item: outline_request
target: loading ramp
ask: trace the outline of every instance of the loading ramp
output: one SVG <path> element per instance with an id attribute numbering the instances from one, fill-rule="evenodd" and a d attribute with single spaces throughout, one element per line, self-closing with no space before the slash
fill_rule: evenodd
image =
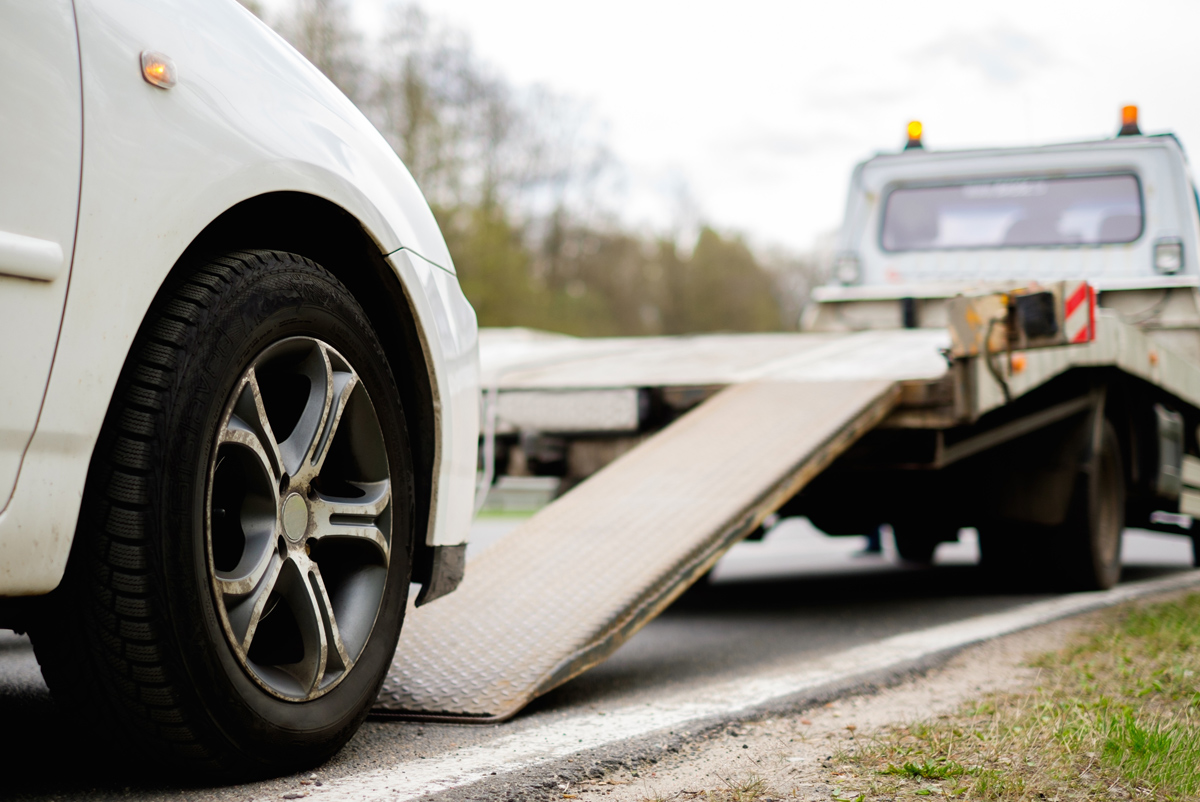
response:
<path id="1" fill-rule="evenodd" d="M 887 380 L 824 382 L 755 381 L 729 387 L 548 506 L 472 561 L 458 591 L 409 615 L 394 664 L 376 704 L 375 714 L 395 718 L 501 720 L 516 714 L 528 702 L 605 659 L 709 569 L 726 551 L 890 412 L 898 397 L 897 384 Z"/>

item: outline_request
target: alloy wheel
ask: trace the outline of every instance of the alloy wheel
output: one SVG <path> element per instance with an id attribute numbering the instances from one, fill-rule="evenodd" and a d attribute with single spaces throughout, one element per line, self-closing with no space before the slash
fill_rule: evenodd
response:
<path id="1" fill-rule="evenodd" d="M 292 337 L 271 345 L 256 358 L 237 381 L 220 420 L 208 478 L 206 532 L 208 570 L 215 602 L 228 643 L 243 669 L 266 691 L 285 700 L 308 701 L 327 693 L 349 673 L 365 647 L 382 604 L 391 550 L 392 489 L 384 437 L 373 405 L 354 367 L 330 345 L 312 337 Z"/>

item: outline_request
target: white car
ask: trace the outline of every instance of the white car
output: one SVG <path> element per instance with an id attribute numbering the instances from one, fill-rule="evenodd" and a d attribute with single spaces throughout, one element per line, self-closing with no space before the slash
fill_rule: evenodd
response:
<path id="1" fill-rule="evenodd" d="M 323 760 L 345 743 L 366 715 L 394 656 L 411 581 L 423 584 L 419 604 L 453 590 L 460 578 L 473 501 L 478 431 L 477 327 L 435 220 L 410 175 L 377 131 L 317 69 L 233 0 L 0 0 L 0 626 L 28 630 L 54 696 L 104 728 L 104 741 L 165 765 L 235 776 L 281 771 Z"/>

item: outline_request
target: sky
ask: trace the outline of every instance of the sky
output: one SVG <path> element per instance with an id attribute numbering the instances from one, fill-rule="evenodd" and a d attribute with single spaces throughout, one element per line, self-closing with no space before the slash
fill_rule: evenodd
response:
<path id="1" fill-rule="evenodd" d="M 624 180 L 611 201 L 628 224 L 663 229 L 702 219 L 725 231 L 744 233 L 757 246 L 805 251 L 839 223 L 853 164 L 877 152 L 900 149 L 908 120 L 923 121 L 926 146 L 934 149 L 1036 144 L 1108 137 L 1118 129 L 1121 105 L 1140 105 L 1143 131 L 1176 131 L 1186 146 L 1200 152 L 1200 108 L 1194 83 L 1200 74 L 1200 2 L 1061 0 L 835 2 L 619 0 L 425 0 L 425 11 L 467 32 L 479 56 L 516 85 L 540 85 L 585 103 L 602 124 Z M 355 0 L 355 14 L 367 30 L 376 29 L 390 0 Z"/>

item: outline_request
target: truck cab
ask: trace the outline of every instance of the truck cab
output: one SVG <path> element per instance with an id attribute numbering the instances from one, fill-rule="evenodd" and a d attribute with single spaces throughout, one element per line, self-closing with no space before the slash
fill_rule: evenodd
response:
<path id="1" fill-rule="evenodd" d="M 1121 132 L 1113 139 L 1029 147 L 931 151 L 922 147 L 919 122 L 911 124 L 908 146 L 901 152 L 876 155 L 855 167 L 828 284 L 815 290 L 800 328 L 824 334 L 940 329 L 949 372 L 940 385 L 909 386 L 901 406 L 789 505 L 831 535 L 869 531 L 877 521 L 890 521 L 901 555 L 928 562 L 938 541 L 954 540 L 961 525 L 977 528 L 984 560 L 1008 578 L 1025 576 L 1037 562 L 1053 574 L 1086 577 L 1075 586 L 1109 587 L 1118 577 L 1121 525 L 1190 535 L 1200 565 L 1200 407 L 1193 387 L 1200 377 L 1200 205 L 1183 146 L 1173 134 L 1141 135 L 1134 106 L 1124 108 Z M 1026 316 L 1041 300 L 1046 311 L 1032 327 Z"/>
<path id="2" fill-rule="evenodd" d="M 1200 274 L 1197 195 L 1184 149 L 1174 134 L 1120 136 L 1104 140 L 1042 146 L 930 152 L 917 144 L 898 153 L 880 154 L 858 165 L 853 173 L 829 285 L 819 288 L 801 326 L 812 331 L 849 331 L 880 328 L 946 328 L 948 298 L 985 287 L 1019 286 L 1035 281 L 1086 280 L 1096 289 L 1100 306 L 1109 307 L 1193 361 L 1200 362 Z"/>

